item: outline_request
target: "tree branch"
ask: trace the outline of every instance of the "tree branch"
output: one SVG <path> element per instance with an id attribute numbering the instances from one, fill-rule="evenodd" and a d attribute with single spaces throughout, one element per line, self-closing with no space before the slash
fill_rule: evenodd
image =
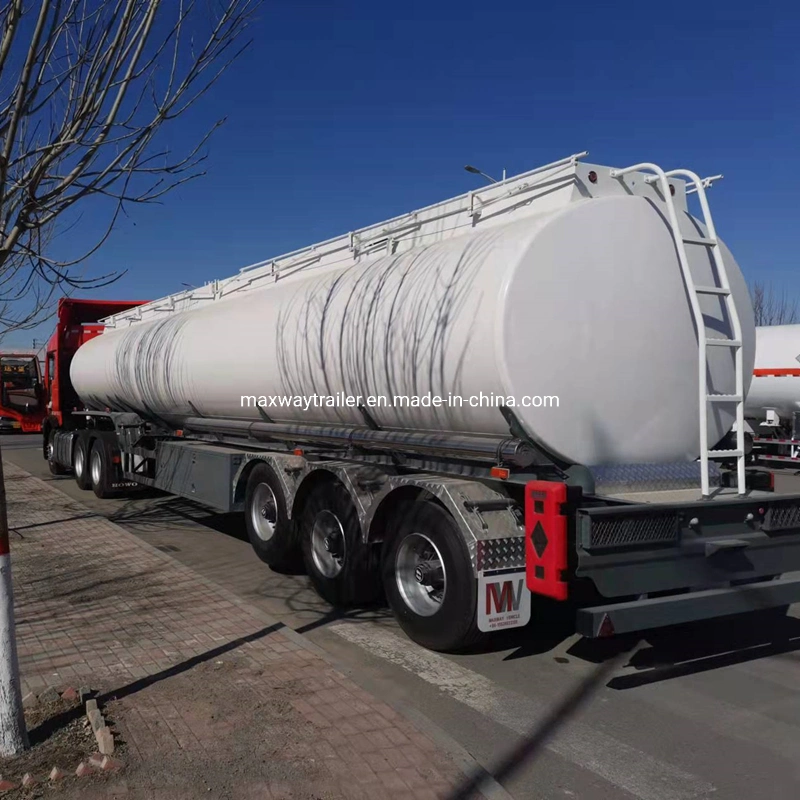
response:
<path id="1" fill-rule="evenodd" d="M 161 132 L 202 98 L 250 43 L 241 39 L 261 0 L 225 0 L 216 8 L 199 7 L 195 0 L 164 3 L 160 0 L 115 0 L 109 3 L 86 0 L 40 0 L 31 11 L 19 0 L 8 0 L 0 12 L 0 76 L 9 90 L 0 94 L 0 335 L 12 328 L 31 324 L 64 291 L 103 285 L 119 277 L 115 272 L 88 279 L 71 271 L 106 242 L 127 205 L 159 202 L 168 192 L 205 174 L 202 168 L 209 139 L 224 120 L 212 124 L 182 154 L 158 144 Z M 109 226 L 88 246 L 81 258 L 59 258 L 54 249 L 57 222 L 91 196 L 110 204 Z M 30 31 L 30 37 L 21 38 L 20 31 Z"/>

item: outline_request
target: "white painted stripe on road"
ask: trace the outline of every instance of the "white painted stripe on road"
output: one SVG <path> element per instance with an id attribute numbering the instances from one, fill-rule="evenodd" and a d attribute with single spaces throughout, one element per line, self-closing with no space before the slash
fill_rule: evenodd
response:
<path id="1" fill-rule="evenodd" d="M 721 736 L 742 741 L 779 755 L 792 764 L 800 763 L 800 727 L 769 717 L 769 708 L 756 710 L 719 700 L 709 694 L 695 691 L 685 684 L 679 686 L 667 681 L 657 686 L 653 692 L 638 699 L 656 708 L 691 721 L 717 733 Z"/>
<path id="2" fill-rule="evenodd" d="M 418 676 L 448 695 L 518 734 L 526 735 L 548 710 L 547 705 L 531 698 L 503 688 L 484 676 L 458 665 L 441 655 L 424 649 L 372 623 L 340 623 L 327 628 L 346 640 Z M 685 800 L 715 791 L 713 785 L 677 767 L 657 759 L 593 728 L 584 723 L 573 721 L 560 731 L 557 737 L 547 745 L 548 749 L 642 800 Z"/>

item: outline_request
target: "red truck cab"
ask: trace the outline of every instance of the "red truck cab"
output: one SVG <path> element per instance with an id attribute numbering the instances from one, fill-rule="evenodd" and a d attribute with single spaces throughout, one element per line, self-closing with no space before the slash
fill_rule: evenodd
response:
<path id="1" fill-rule="evenodd" d="M 78 348 L 104 331 L 104 327 L 99 320 L 142 304 L 147 301 L 115 301 L 62 298 L 58 305 L 56 329 L 47 344 L 44 383 L 46 391 L 46 412 L 42 429 L 46 448 L 50 430 L 73 427 L 72 412 L 81 408 L 82 404 L 70 381 L 70 364 Z"/>

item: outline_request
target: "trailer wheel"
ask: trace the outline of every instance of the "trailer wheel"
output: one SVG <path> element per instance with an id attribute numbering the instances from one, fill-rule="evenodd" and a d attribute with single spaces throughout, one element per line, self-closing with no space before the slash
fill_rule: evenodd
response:
<path id="1" fill-rule="evenodd" d="M 257 556 L 271 568 L 279 571 L 294 568 L 300 560 L 300 553 L 288 515 L 284 495 L 280 482 L 273 469 L 265 463 L 255 467 L 248 478 L 245 497 L 245 520 L 248 537 Z"/>
<path id="2" fill-rule="evenodd" d="M 45 446 L 47 460 L 50 473 L 58 476 L 66 474 L 69 470 L 55 460 L 55 444 L 54 442 L 56 431 L 50 431 Z"/>
<path id="3" fill-rule="evenodd" d="M 89 472 L 92 488 L 96 496 L 102 500 L 114 496 L 115 492 L 112 487 L 115 470 L 114 466 L 112 449 L 108 441 L 102 438 L 98 438 L 93 441 L 89 461 Z"/>
<path id="4" fill-rule="evenodd" d="M 477 626 L 477 584 L 466 545 L 452 517 L 444 508 L 430 501 L 420 501 L 405 507 L 401 512 L 384 546 L 383 571 L 384 587 L 389 604 L 399 624 L 411 639 L 429 649 L 445 652 L 461 650 L 477 641 L 482 635 Z"/>
<path id="5" fill-rule="evenodd" d="M 79 488 L 83 490 L 88 490 L 91 486 L 91 480 L 89 468 L 89 444 L 87 436 L 82 433 L 78 435 L 75 443 L 73 453 L 73 466 L 75 481 Z"/>
<path id="6" fill-rule="evenodd" d="M 356 509 L 346 489 L 339 482 L 325 482 L 313 489 L 306 500 L 302 513 L 300 526 L 303 555 L 307 571 L 316 591 L 333 606 L 359 605 L 376 601 L 380 595 L 380 579 L 379 568 L 373 555 L 374 549 L 361 541 L 361 532 Z"/>

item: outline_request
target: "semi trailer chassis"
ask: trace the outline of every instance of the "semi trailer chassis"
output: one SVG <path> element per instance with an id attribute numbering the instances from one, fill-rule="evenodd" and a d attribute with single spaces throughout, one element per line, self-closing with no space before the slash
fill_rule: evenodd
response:
<path id="1" fill-rule="evenodd" d="M 800 496 L 777 496 L 756 489 L 743 498 L 719 488 L 714 499 L 670 502 L 644 502 L 597 492 L 592 471 L 556 463 L 531 445 L 512 436 L 493 442 L 488 438 L 457 436 L 415 434 L 381 438 L 378 432 L 355 436 L 329 426 L 285 431 L 271 423 L 192 419 L 178 432 L 128 412 L 81 412 L 75 414 L 73 430 L 51 429 L 44 450 L 54 472 L 74 471 L 78 484 L 105 498 L 146 486 L 199 502 L 222 513 L 242 512 L 255 553 L 276 569 L 302 556 L 317 590 L 333 604 L 372 602 L 384 591 L 401 625 L 414 640 L 437 650 L 459 649 L 487 632 L 522 626 L 553 601 L 574 608 L 577 631 L 590 638 L 800 603 L 800 580 L 778 576 L 800 569 Z"/>

